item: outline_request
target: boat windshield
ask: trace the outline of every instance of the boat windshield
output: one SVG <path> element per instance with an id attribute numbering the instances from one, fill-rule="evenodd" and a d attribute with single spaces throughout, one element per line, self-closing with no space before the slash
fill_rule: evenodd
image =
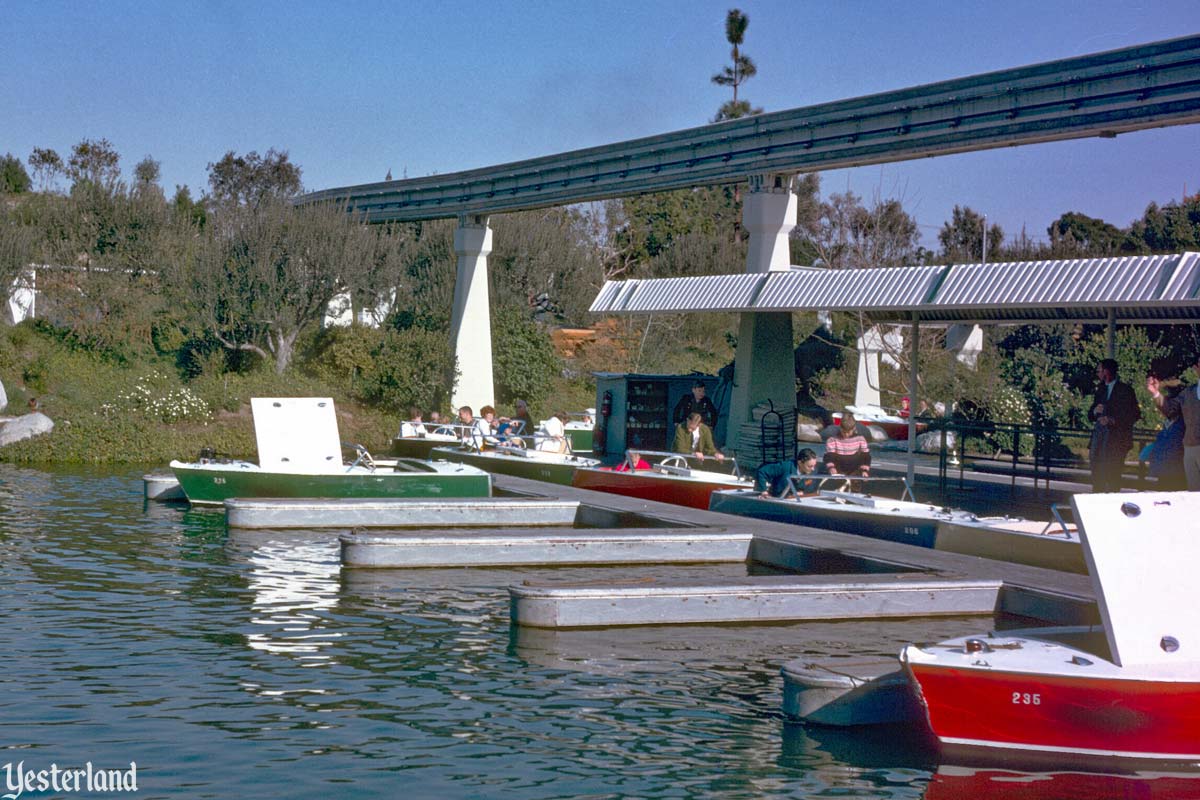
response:
<path id="1" fill-rule="evenodd" d="M 816 494 L 841 493 L 886 497 L 891 499 L 916 501 L 912 490 L 905 477 L 856 477 L 841 475 L 814 474 L 816 475 L 797 475 L 790 478 L 790 491 L 784 496 L 791 497 Z"/>

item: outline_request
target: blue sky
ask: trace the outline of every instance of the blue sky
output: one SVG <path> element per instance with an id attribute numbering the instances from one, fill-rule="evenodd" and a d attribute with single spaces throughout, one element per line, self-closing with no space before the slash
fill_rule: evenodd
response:
<path id="1" fill-rule="evenodd" d="M 630 2 L 370 2 L 72 2 L 3 0 L 0 11 L 6 30 L 0 63 L 0 150 L 26 159 L 34 146 L 52 147 L 65 157 L 81 138 L 108 138 L 121 154 L 126 174 L 145 155 L 161 161 L 164 189 L 186 183 L 197 196 L 206 186 L 206 165 L 229 151 L 287 149 L 310 190 L 401 177 L 450 172 L 686 128 L 706 123 L 729 93 L 709 80 L 729 59 L 722 23 L 735 3 L 751 18 L 744 49 L 760 70 L 741 90 L 752 103 L 774 111 L 1200 32 L 1200 1 L 986 2 L 750 1 Z M 1162 203 L 1200 189 L 1200 125 L 1124 134 L 1112 140 L 1086 139 L 823 173 L 823 194 L 850 189 L 864 196 L 900 197 L 931 244 L 954 205 L 969 205 L 1014 235 L 1024 226 L 1037 239 L 1061 212 L 1074 210 L 1126 226 L 1152 201 Z"/>

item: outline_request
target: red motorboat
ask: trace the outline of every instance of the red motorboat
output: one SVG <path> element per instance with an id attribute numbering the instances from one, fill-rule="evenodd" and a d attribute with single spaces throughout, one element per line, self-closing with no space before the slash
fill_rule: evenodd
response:
<path id="1" fill-rule="evenodd" d="M 753 488 L 753 482 L 736 475 L 689 466 L 686 458 L 667 454 L 664 459 L 643 469 L 621 470 L 601 467 L 576 469 L 573 479 L 574 487 L 613 493 L 636 498 L 669 503 L 708 510 L 711 492 L 720 489 Z M 646 456 L 655 456 L 663 454 L 642 453 Z"/>
<path id="2" fill-rule="evenodd" d="M 1158 493 L 1079 495 L 1072 499 L 1103 623 L 1091 629 L 1045 629 L 957 638 L 934 645 L 909 645 L 900 656 L 925 708 L 929 726 L 943 747 L 1000 749 L 1033 754 L 1113 758 L 1186 763 L 1200 762 L 1200 617 L 1195 610 L 1200 593 L 1195 582 L 1200 556 L 1194 521 L 1200 517 L 1200 493 Z"/>
<path id="3" fill-rule="evenodd" d="M 878 428 L 884 432 L 888 438 L 901 441 L 907 441 L 909 425 L 908 413 L 875 405 L 855 405 L 846 407 L 846 410 L 853 414 L 858 424 Z M 926 432 L 928 428 L 927 422 L 916 422 L 916 430 L 918 434 Z M 839 412 L 833 412 L 832 417 L 834 424 L 840 425 L 843 414 Z"/>

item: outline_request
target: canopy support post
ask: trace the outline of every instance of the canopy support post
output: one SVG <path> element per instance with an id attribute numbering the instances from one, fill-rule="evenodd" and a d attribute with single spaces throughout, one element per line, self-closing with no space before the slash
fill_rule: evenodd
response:
<path id="1" fill-rule="evenodd" d="M 919 325 L 919 315 L 918 311 L 912 311 L 912 318 L 909 387 L 909 406 L 907 448 L 908 459 L 907 468 L 907 480 L 911 490 L 915 485 L 915 456 L 916 424 L 916 410 L 919 406 L 918 399 L 918 379 Z"/>

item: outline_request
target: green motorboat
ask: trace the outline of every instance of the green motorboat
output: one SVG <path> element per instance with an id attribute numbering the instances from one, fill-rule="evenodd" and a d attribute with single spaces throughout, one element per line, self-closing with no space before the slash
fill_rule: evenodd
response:
<path id="1" fill-rule="evenodd" d="M 493 448 L 480 450 L 467 446 L 434 448 L 431 452 L 431 458 L 460 463 L 480 468 L 494 474 L 502 474 L 566 485 L 571 485 L 576 468 L 597 466 L 598 460 L 575 455 L 533 449 L 507 444 L 500 444 Z"/>
<path id="2" fill-rule="evenodd" d="M 244 461 L 206 459 L 192 463 L 171 461 L 171 468 L 191 503 L 220 505 L 228 498 L 474 498 L 490 496 L 491 476 L 482 470 L 464 464 L 400 459 L 369 465 L 338 466 L 340 471 L 304 474 L 264 470 L 259 465 Z"/>
<path id="3" fill-rule="evenodd" d="M 464 464 L 432 463 L 409 458 L 375 463 L 365 449 L 357 447 L 358 457 L 351 465 L 344 464 L 333 402 L 331 398 L 255 398 L 251 399 L 260 463 L 218 457 L 207 451 L 195 462 L 172 461 L 170 466 L 188 498 L 194 504 L 220 504 L 233 497 L 322 498 L 404 498 L 489 497 L 491 492 L 491 476 L 482 470 Z"/>

